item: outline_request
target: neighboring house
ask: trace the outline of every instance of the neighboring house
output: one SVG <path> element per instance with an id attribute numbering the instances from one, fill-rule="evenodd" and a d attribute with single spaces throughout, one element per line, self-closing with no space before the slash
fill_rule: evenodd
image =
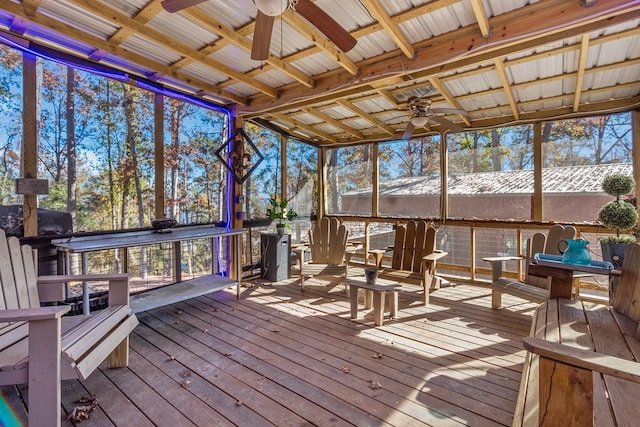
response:
<path id="1" fill-rule="evenodd" d="M 448 184 L 449 206 L 449 218 L 474 219 L 501 219 L 527 220 L 532 218 L 533 170 L 471 173 L 450 175 Z M 604 164 L 549 168 L 543 169 L 543 214 L 545 220 L 594 223 L 600 206 L 613 199 L 603 191 L 601 185 L 603 177 L 615 173 L 632 174 L 632 164 Z M 418 217 L 438 217 L 441 192 L 439 176 L 402 178 L 380 182 L 379 206 L 383 216 Z M 370 205 L 372 187 L 368 187 L 361 190 L 344 193 L 341 198 L 341 213 L 346 214 L 360 213 Z"/>

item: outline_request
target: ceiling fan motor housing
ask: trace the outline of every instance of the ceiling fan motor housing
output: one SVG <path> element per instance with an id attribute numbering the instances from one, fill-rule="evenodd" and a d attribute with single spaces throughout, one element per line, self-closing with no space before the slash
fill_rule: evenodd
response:
<path id="1" fill-rule="evenodd" d="M 282 14 L 288 8 L 289 4 L 289 0 L 254 0 L 255 5 L 260 11 L 266 15 L 271 16 L 278 16 Z"/>

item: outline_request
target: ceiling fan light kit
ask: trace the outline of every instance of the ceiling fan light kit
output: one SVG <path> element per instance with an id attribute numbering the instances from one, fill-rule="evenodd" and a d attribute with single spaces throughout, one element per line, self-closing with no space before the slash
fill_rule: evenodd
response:
<path id="1" fill-rule="evenodd" d="M 282 14 L 288 8 L 289 4 L 289 0 L 254 0 L 255 5 L 260 11 L 266 15 L 271 16 L 278 16 Z"/>
<path id="2" fill-rule="evenodd" d="M 428 117 L 424 116 L 415 116 L 410 118 L 411 123 L 416 127 L 421 128 L 419 127 L 424 127 L 428 122 L 429 121 Z"/>

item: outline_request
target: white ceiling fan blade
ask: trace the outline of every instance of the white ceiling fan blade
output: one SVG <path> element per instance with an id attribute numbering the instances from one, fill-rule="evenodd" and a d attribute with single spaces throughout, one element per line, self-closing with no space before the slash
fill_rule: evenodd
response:
<path id="1" fill-rule="evenodd" d="M 411 121 L 409 121 L 402 136 L 402 140 L 408 140 L 412 137 L 415 127 Z"/>
<path id="2" fill-rule="evenodd" d="M 189 7 L 190 7 L 204 2 L 208 0 L 165 0 L 161 2 L 162 7 L 168 12 L 174 13 Z"/>
<path id="3" fill-rule="evenodd" d="M 436 114 L 446 114 L 461 115 L 466 117 L 470 117 L 469 113 L 467 111 L 458 109 L 446 108 L 432 108 L 430 111 Z"/>
<path id="4" fill-rule="evenodd" d="M 443 117 L 434 114 L 429 116 L 429 119 L 434 121 L 442 125 L 455 132 L 463 132 L 464 130 L 465 129 L 455 123 Z"/>

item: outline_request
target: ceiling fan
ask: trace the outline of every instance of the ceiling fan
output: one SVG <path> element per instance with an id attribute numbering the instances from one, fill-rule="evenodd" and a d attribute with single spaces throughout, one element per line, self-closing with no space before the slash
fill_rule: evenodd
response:
<path id="1" fill-rule="evenodd" d="M 461 132 L 465 130 L 459 125 L 441 116 L 447 114 L 464 115 L 462 116 L 471 117 L 465 110 L 446 108 L 431 108 L 432 102 L 430 98 L 413 96 L 408 99 L 408 104 L 411 114 L 409 121 L 403 135 L 402 139 L 408 139 L 412 136 L 413 132 L 416 127 L 424 127 L 431 121 L 438 123 L 455 132 Z"/>
<path id="2" fill-rule="evenodd" d="M 357 42 L 353 36 L 311 0 L 253 0 L 258 10 L 255 22 L 251 55 L 251 59 L 263 61 L 268 59 L 271 41 L 271 37 L 275 18 L 285 12 L 288 7 L 294 10 L 312 24 L 339 48 L 344 52 L 351 50 Z M 165 0 L 161 2 L 164 9 L 172 13 L 202 3 L 208 0 Z"/>

